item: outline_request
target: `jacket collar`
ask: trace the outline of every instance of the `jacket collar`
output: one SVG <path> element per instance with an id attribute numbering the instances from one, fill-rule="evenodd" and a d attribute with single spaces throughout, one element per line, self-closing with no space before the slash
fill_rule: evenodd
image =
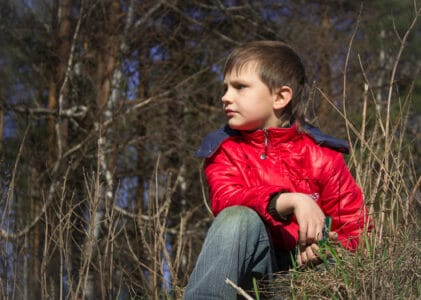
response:
<path id="1" fill-rule="evenodd" d="M 293 124 L 290 128 L 277 128 L 259 129 L 252 132 L 243 132 L 241 133 L 245 138 L 246 141 L 250 141 L 252 143 L 260 144 L 264 145 L 268 140 L 273 145 L 286 142 L 291 140 L 299 136 L 301 132 L 298 132 L 297 124 Z"/>
<path id="2" fill-rule="evenodd" d="M 222 143 L 224 141 L 230 137 L 242 135 L 249 141 L 263 145 L 265 144 L 265 136 L 266 138 L 266 143 L 270 138 L 270 143 L 273 145 L 291 140 L 302 135 L 302 131 L 298 131 L 297 125 L 295 122 L 290 128 L 270 128 L 266 130 L 261 129 L 251 132 L 243 132 L 232 129 L 227 125 L 219 129 L 208 134 L 204 139 L 200 147 L 195 153 L 195 157 L 206 158 L 212 156 Z M 331 148 L 343 153 L 349 153 L 349 143 L 345 140 L 335 138 L 322 132 L 319 128 L 306 124 L 305 124 L 303 132 L 311 138 L 318 145 Z"/>

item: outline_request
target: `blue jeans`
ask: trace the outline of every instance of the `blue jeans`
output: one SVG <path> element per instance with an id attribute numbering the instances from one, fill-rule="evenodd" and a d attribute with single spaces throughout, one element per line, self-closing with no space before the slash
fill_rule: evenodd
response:
<path id="1" fill-rule="evenodd" d="M 252 290 L 252 283 L 253 277 L 260 279 L 265 276 L 270 280 L 274 272 L 278 271 L 277 257 L 272 246 L 270 237 L 262 220 L 254 210 L 243 206 L 235 206 L 224 209 L 215 219 L 208 232 L 200 254 L 185 291 L 184 300 L 237 299 L 237 292 L 224 282 L 227 277 L 236 284 L 246 290 Z"/>

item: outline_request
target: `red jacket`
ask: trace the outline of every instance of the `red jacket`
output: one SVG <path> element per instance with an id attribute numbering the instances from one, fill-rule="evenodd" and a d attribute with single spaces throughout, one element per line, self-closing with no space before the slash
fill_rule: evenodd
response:
<path id="1" fill-rule="evenodd" d="M 308 194 L 319 193 L 318 204 L 326 216 L 332 216 L 331 230 L 337 232 L 339 240 L 346 249 L 353 250 L 358 246 L 358 237 L 368 220 L 361 191 L 354 180 L 340 152 L 347 152 L 347 144 L 323 134 L 314 127 L 306 127 L 306 133 L 298 131 L 294 124 L 291 128 L 271 128 L 267 130 L 258 130 L 251 133 L 236 131 L 226 127 L 221 137 L 221 130 L 213 133 L 206 137 L 197 155 L 207 157 L 204 170 L 209 187 L 212 209 L 215 216 L 225 208 L 236 205 L 243 205 L 251 208 L 259 214 L 266 224 L 271 234 L 276 249 L 291 250 L 297 245 L 298 237 L 298 225 L 294 216 L 286 223 L 275 220 L 267 211 L 268 204 L 271 196 L 278 192 L 299 192 Z"/>

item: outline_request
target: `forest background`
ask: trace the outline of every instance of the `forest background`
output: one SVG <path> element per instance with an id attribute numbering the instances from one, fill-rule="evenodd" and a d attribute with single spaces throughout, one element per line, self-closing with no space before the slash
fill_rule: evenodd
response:
<path id="1" fill-rule="evenodd" d="M 311 272 L 290 277 L 278 287 L 286 297 L 345 298 L 418 298 L 421 294 L 420 214 L 421 128 L 421 54 L 420 0 L 335 1 L 331 0 L 243 0 L 143 0 L 0 0 L 0 190 L 0 299 L 180 299 L 212 218 L 208 205 L 206 185 L 202 175 L 202 161 L 193 156 L 204 135 L 224 125 L 221 103 L 223 62 L 228 52 L 243 41 L 269 39 L 282 40 L 293 45 L 304 58 L 311 87 L 308 118 L 325 132 L 350 141 L 353 153 L 345 158 L 363 191 L 376 225 L 376 233 L 364 239 L 362 250 L 324 277 L 330 279 L 320 284 L 320 274 L 308 280 Z"/>

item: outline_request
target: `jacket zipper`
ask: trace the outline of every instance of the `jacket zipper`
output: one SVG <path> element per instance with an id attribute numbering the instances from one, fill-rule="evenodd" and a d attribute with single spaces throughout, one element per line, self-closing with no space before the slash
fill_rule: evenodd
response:
<path id="1" fill-rule="evenodd" d="M 267 157 L 268 141 L 268 131 L 267 129 L 263 129 L 264 135 L 264 153 L 261 154 L 260 157 L 261 160 L 265 160 Z"/>

